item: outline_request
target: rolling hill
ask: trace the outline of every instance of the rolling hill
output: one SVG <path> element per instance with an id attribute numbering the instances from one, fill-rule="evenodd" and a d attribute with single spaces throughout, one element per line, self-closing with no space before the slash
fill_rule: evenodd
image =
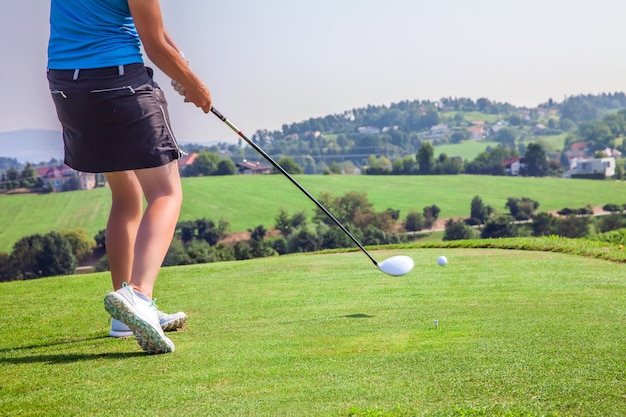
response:
<path id="1" fill-rule="evenodd" d="M 598 181 L 555 178 L 535 178 L 456 175 L 452 176 L 336 176 L 302 175 L 295 178 L 316 198 L 324 191 L 339 196 L 351 191 L 364 192 L 378 212 L 391 208 L 400 211 L 400 219 L 404 219 L 410 210 L 422 211 L 423 207 L 435 204 L 441 209 L 439 218 L 468 217 L 472 198 L 478 194 L 486 205 L 490 205 L 499 212 L 507 212 L 505 205 L 508 197 L 528 197 L 540 203 L 538 211 L 552 211 L 567 207 L 578 208 L 588 205 L 599 206 L 609 203 L 622 204 L 626 202 L 626 183 L 619 181 Z M 276 216 L 282 208 L 292 214 L 303 211 L 310 215 L 316 206 L 283 176 L 275 175 L 242 176 L 183 178 L 184 200 L 180 220 L 192 220 L 203 218 L 214 220 L 226 220 L 230 225 L 229 232 L 243 231 L 262 225 L 271 229 Z M 0 251 L 9 252 L 16 240 L 35 233 L 46 233 L 52 230 L 83 228 L 92 236 L 105 227 L 110 205 L 109 190 L 102 188 L 92 190 L 40 195 L 0 195 Z"/>

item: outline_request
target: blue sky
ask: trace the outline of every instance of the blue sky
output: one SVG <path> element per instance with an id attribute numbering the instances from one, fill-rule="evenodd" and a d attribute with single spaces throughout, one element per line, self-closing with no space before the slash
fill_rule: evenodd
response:
<path id="1" fill-rule="evenodd" d="M 450 97 L 486 98 L 522 106 L 535 106 L 551 98 L 561 102 L 565 96 L 626 90 L 626 39 L 623 20 L 626 16 L 626 3 L 620 0 L 528 0 L 523 2 L 506 0 L 322 0 L 310 1 L 276 0 L 231 0 L 219 2 L 204 0 L 161 0 L 166 27 L 184 51 L 194 68 L 211 90 L 215 106 L 249 136 L 259 129 L 280 129 L 281 125 L 369 105 L 387 105 L 398 101 Z M 0 132 L 24 129 L 60 129 L 49 96 L 45 74 L 49 0 L 0 1 L 0 30 L 2 61 L 0 72 L 3 93 L 0 97 Z M 168 96 L 174 129 L 180 142 L 237 141 L 237 137 L 216 119 L 181 101 L 160 72 L 156 77 Z"/>

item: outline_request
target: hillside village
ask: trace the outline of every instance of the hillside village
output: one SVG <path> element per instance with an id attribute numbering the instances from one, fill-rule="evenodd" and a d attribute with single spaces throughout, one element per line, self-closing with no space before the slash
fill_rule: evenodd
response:
<path id="1" fill-rule="evenodd" d="M 624 147 L 623 137 L 626 130 L 622 111 L 626 106 L 626 98 L 619 92 L 606 104 L 606 95 L 572 98 L 560 104 L 550 101 L 533 109 L 519 108 L 486 100 L 448 99 L 435 102 L 404 102 L 391 105 L 356 109 L 343 113 L 284 126 L 280 132 L 259 131 L 251 138 L 273 158 L 294 163 L 304 174 L 449 174 L 472 173 L 499 175 L 562 176 L 568 178 L 604 179 L 622 175 L 623 165 L 620 161 Z M 271 174 L 274 168 L 249 147 L 224 143 L 212 146 L 186 145 L 185 156 L 178 161 L 182 176 L 247 174 Z M 92 189 L 105 183 L 102 175 L 76 172 L 58 160 L 34 165 L 37 182 L 49 191 Z M 461 156 L 461 148 L 467 143 L 484 144 L 481 158 L 499 148 L 507 150 L 498 155 L 497 167 L 488 172 L 475 172 L 468 168 L 471 162 Z M 529 174 L 527 148 L 532 143 L 539 144 L 547 170 Z M 1 182 L 8 191 L 15 188 L 15 182 L 26 175 L 14 167 L 0 169 Z M 224 168 L 218 173 L 214 167 L 198 169 L 207 160 L 197 156 L 211 152 L 211 164 L 224 163 Z M 432 149 L 429 164 L 435 167 L 429 172 L 421 169 L 424 149 Z M 584 116 L 577 115 L 576 107 L 585 108 Z M 444 147 L 445 153 L 437 152 Z"/>

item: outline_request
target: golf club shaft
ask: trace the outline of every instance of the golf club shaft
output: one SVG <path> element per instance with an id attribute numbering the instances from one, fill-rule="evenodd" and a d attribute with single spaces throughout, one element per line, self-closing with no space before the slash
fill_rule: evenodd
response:
<path id="1" fill-rule="evenodd" d="M 276 168 L 278 170 L 285 176 L 325 213 L 331 220 L 345 232 L 349 237 L 368 257 L 374 264 L 375 266 L 379 266 L 377 262 L 368 252 L 358 240 L 315 198 L 302 186 L 281 166 L 276 162 L 262 149 L 256 144 L 245 136 L 241 130 L 240 130 L 223 115 L 212 106 L 211 112 L 235 132 Z"/>

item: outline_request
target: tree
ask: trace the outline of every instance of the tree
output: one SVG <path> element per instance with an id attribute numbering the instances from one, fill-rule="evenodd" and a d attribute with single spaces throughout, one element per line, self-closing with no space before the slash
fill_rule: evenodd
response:
<path id="1" fill-rule="evenodd" d="M 64 238 L 68 240 L 72 248 L 72 252 L 78 261 L 80 261 L 84 259 L 88 256 L 92 254 L 95 247 L 95 241 L 89 238 L 86 229 L 80 228 L 78 229 L 70 229 L 62 230 L 60 233 Z"/>
<path id="2" fill-rule="evenodd" d="M 214 246 L 223 238 L 225 233 L 228 229 L 229 223 L 223 220 L 219 220 L 217 225 L 211 220 L 204 218 L 195 221 L 197 231 L 197 235 L 198 239 L 204 240 L 210 245 Z"/>
<path id="3" fill-rule="evenodd" d="M 597 219 L 596 224 L 596 228 L 599 233 L 604 233 L 610 231 L 617 230 L 626 227 L 626 218 L 618 213 L 612 213 Z"/>
<path id="4" fill-rule="evenodd" d="M 373 220 L 376 214 L 373 208 L 373 204 L 369 202 L 365 193 L 354 192 L 350 192 L 338 197 L 334 197 L 329 193 L 322 193 L 318 201 L 325 207 L 342 223 L 349 223 L 362 230 L 364 230 Z M 335 224 L 321 209 L 317 208 L 314 217 L 314 221 L 331 225 Z"/>
<path id="5" fill-rule="evenodd" d="M 435 205 L 430 205 L 432 206 L 427 206 L 423 208 L 423 216 L 425 220 L 424 225 L 424 227 L 429 229 L 433 226 L 437 219 L 440 212 L 440 208 L 439 207 Z"/>
<path id="6" fill-rule="evenodd" d="M 378 175 L 385 174 L 391 171 L 393 167 L 393 165 L 389 159 L 383 156 L 377 158 L 373 155 L 369 155 L 367 162 L 368 168 L 367 166 L 366 174 L 371 175 Z"/>
<path id="7" fill-rule="evenodd" d="M 491 150 L 487 150 L 481 153 L 472 161 L 465 164 L 464 171 L 469 174 L 492 175 L 505 175 L 505 170 L 503 164 L 506 160 L 518 156 L 516 149 L 509 149 L 499 146 L 496 148 Z"/>
<path id="8" fill-rule="evenodd" d="M 517 135 L 516 130 L 512 128 L 508 128 L 504 127 L 497 131 L 494 138 L 494 141 L 498 142 L 505 147 L 511 148 L 515 148 L 515 144 Z"/>
<path id="9" fill-rule="evenodd" d="M 328 168 L 329 173 L 336 174 L 341 174 L 342 172 L 342 166 L 338 163 L 336 161 L 332 161 Z"/>
<path id="10" fill-rule="evenodd" d="M 213 174 L 217 169 L 220 158 L 217 153 L 206 150 L 201 150 L 197 155 L 191 166 L 187 167 L 186 174 L 190 176 L 208 176 Z"/>
<path id="11" fill-rule="evenodd" d="M 509 209 L 512 216 L 517 220 L 526 220 L 530 219 L 532 215 L 540 205 L 539 202 L 526 197 L 522 197 L 521 200 L 516 198 L 508 197 L 505 207 Z"/>
<path id="12" fill-rule="evenodd" d="M 481 198 L 477 195 L 472 199 L 471 203 L 470 218 L 473 224 L 484 224 L 489 217 L 494 211 L 491 206 L 485 206 Z"/>
<path id="13" fill-rule="evenodd" d="M 35 257 L 37 252 L 41 250 L 43 236 L 40 234 L 36 234 L 24 237 L 16 242 L 11 253 L 11 262 L 15 269 L 14 276 L 20 280 L 36 278 L 31 272 L 35 263 Z"/>
<path id="14" fill-rule="evenodd" d="M 228 159 L 223 159 L 218 163 L 216 171 L 215 170 L 214 175 L 218 176 L 225 175 L 234 175 L 237 171 L 235 163 L 232 160 Z"/>
<path id="15" fill-rule="evenodd" d="M 287 240 L 288 240 L 288 253 L 307 252 L 311 252 L 320 249 L 322 241 L 316 232 L 307 226 L 299 228 L 292 233 Z"/>
<path id="16" fill-rule="evenodd" d="M 527 146 L 525 154 L 522 160 L 523 166 L 521 169 L 522 176 L 542 177 L 547 175 L 549 171 L 548 159 L 545 151 L 540 144 L 531 143 Z"/>
<path id="17" fill-rule="evenodd" d="M 515 223 L 511 221 L 511 219 L 504 216 L 499 216 L 494 219 L 488 220 L 481 232 L 481 238 L 495 238 L 514 237 L 518 235 L 517 231 L 517 227 Z"/>
<path id="18" fill-rule="evenodd" d="M 457 157 L 449 158 L 445 153 L 441 153 L 437 159 L 434 169 L 432 173 L 447 175 L 454 175 L 458 174 L 463 170 L 463 166 L 461 158 Z"/>
<path id="19" fill-rule="evenodd" d="M 320 224 L 320 227 L 318 227 L 318 234 L 321 238 L 321 249 L 331 249 L 352 247 L 354 245 L 352 241 L 344 231 L 338 227 L 334 227 L 323 224 Z"/>
<path id="20" fill-rule="evenodd" d="M 34 188 L 38 184 L 43 185 L 43 181 L 38 177 L 35 169 L 31 163 L 27 163 L 25 167 L 20 174 L 20 186 L 28 188 Z"/>
<path id="21" fill-rule="evenodd" d="M 274 227 L 281 232 L 282 235 L 286 238 L 290 235 L 292 231 L 306 224 L 306 215 L 303 211 L 296 213 L 293 216 L 289 216 L 289 213 L 285 210 L 281 208 L 278 215 L 274 218 Z"/>
<path id="22" fill-rule="evenodd" d="M 163 262 L 163 266 L 168 266 L 187 265 L 192 264 L 192 262 L 188 255 L 185 247 L 183 243 L 180 239 L 173 239 L 167 252 L 165 258 Z"/>
<path id="23" fill-rule="evenodd" d="M 179 237 L 183 243 L 188 244 L 194 240 L 205 240 L 209 245 L 214 246 L 223 238 L 229 226 L 228 222 L 220 219 L 217 224 L 213 221 L 206 218 L 202 218 L 194 221 L 183 221 L 177 223 L 176 228 L 179 234 Z"/>
<path id="24" fill-rule="evenodd" d="M 7 169 L 5 173 L 4 172 L 3 188 L 7 190 L 11 190 L 17 188 L 19 185 L 19 174 L 17 170 L 12 167 Z"/>
<path id="25" fill-rule="evenodd" d="M 424 227 L 424 219 L 421 213 L 413 210 L 407 214 L 404 225 L 405 230 L 409 232 L 416 232 L 422 230 Z"/>
<path id="26" fill-rule="evenodd" d="M 408 175 L 413 174 L 416 166 L 415 158 L 411 155 L 401 158 L 396 159 L 393 163 L 392 169 L 392 173 L 398 175 Z"/>
<path id="27" fill-rule="evenodd" d="M 256 239 L 263 240 L 267 232 L 267 231 L 263 225 L 259 225 L 253 229 L 248 229 L 248 230 L 251 234 L 251 239 Z"/>
<path id="28" fill-rule="evenodd" d="M 551 235 L 556 234 L 557 230 L 556 228 L 557 222 L 557 218 L 551 214 L 543 212 L 532 215 L 532 223 L 529 224 L 531 228 L 534 236 L 547 236 Z"/>
<path id="29" fill-rule="evenodd" d="M 284 170 L 290 174 L 294 175 L 303 173 L 303 170 L 301 166 L 296 163 L 294 159 L 285 157 L 279 159 L 277 163 L 281 166 L 282 166 Z"/>
<path id="30" fill-rule="evenodd" d="M 0 252 L 0 282 L 4 282 L 11 281 L 17 279 L 16 273 L 16 269 L 15 269 L 13 264 L 13 260 L 9 254 L 4 252 Z"/>
<path id="31" fill-rule="evenodd" d="M 469 139 L 470 137 L 470 132 L 465 129 L 458 129 L 460 130 L 455 130 L 452 134 L 450 140 L 450 142 L 454 144 L 463 142 Z"/>
<path id="32" fill-rule="evenodd" d="M 462 240 L 472 239 L 474 232 L 472 228 L 468 226 L 462 221 L 454 221 L 452 218 L 446 221 L 444 234 L 443 241 Z"/>
<path id="33" fill-rule="evenodd" d="M 428 142 L 423 142 L 420 148 L 417 153 L 416 157 L 418 169 L 417 170 L 418 174 L 424 175 L 431 174 L 433 170 L 435 164 L 434 157 L 434 149 L 432 145 Z"/>
<path id="34" fill-rule="evenodd" d="M 51 232 L 45 235 L 35 234 L 21 239 L 14 245 L 12 255 L 11 253 L 12 262 L 15 266 L 15 276 L 19 279 L 30 279 L 51 276 L 73 274 L 78 263 L 72 252 L 72 248 L 70 242 L 57 232 Z"/>
<path id="35" fill-rule="evenodd" d="M 579 238 L 587 236 L 589 232 L 590 217 L 581 217 L 573 214 L 559 220 L 557 223 L 557 229 L 556 233 L 560 236 L 571 238 Z"/>

